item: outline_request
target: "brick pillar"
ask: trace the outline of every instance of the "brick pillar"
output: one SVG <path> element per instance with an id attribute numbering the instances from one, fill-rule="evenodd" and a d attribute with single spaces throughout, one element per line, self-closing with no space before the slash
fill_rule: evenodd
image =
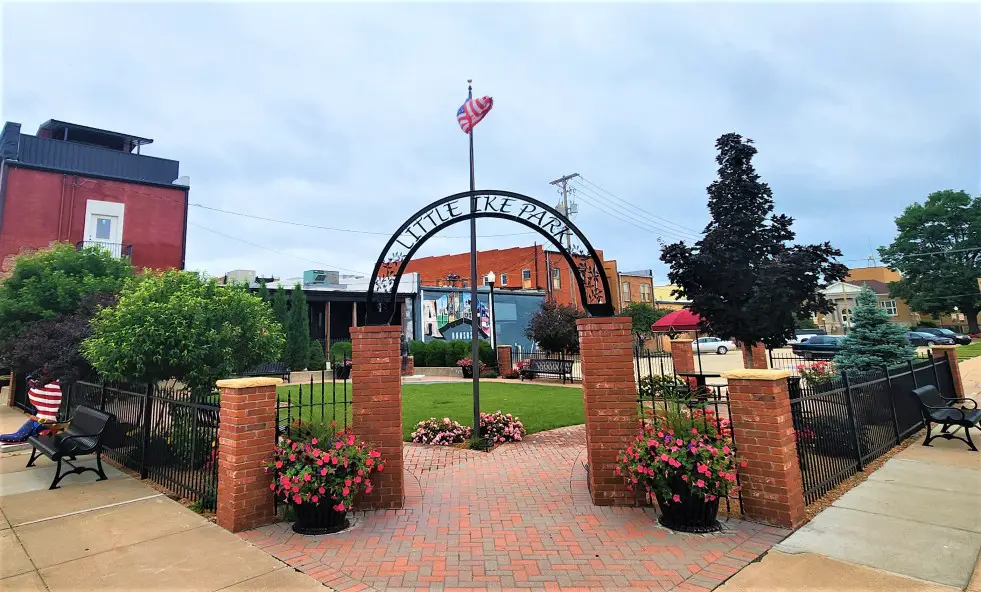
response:
<path id="1" fill-rule="evenodd" d="M 742 343 L 742 350 L 744 369 L 765 369 L 769 368 L 767 351 L 765 345 L 761 343 L 753 344 L 751 348 L 748 344 Z"/>
<path id="2" fill-rule="evenodd" d="M 742 511 L 747 518 L 787 528 L 796 528 L 806 519 L 802 480 L 794 434 L 787 378 L 791 372 L 784 370 L 769 370 L 743 369 L 722 373 L 728 381 L 729 400 L 734 439 L 738 456 L 749 464 L 741 469 L 740 480 L 742 487 Z"/>
<path id="3" fill-rule="evenodd" d="M 628 446 L 638 432 L 639 424 L 637 394 L 634 376 L 631 319 L 626 317 L 591 317 L 577 320 L 580 343 L 590 487 L 591 500 L 597 505 L 633 506 L 637 504 L 637 496 L 628 490 L 626 481 L 615 473 L 617 454 Z"/>
<path id="4" fill-rule="evenodd" d="M 958 398 L 962 398 L 966 397 L 960 372 L 957 351 L 958 346 L 935 345 L 931 347 L 932 355 L 938 359 L 946 358 L 949 363 L 955 396 Z"/>
<path id="5" fill-rule="evenodd" d="M 274 506 L 270 484 L 274 476 L 265 470 L 264 463 L 271 460 L 276 439 L 276 385 L 281 383 L 281 379 L 261 377 L 217 381 L 221 393 L 218 453 L 217 524 L 233 532 L 251 529 L 274 520 Z"/>
<path id="6" fill-rule="evenodd" d="M 400 365 L 400 342 L 401 328 L 397 326 L 365 326 L 351 329 L 352 343 L 352 384 L 357 394 L 353 398 L 353 426 L 357 436 L 380 451 L 385 471 L 373 475 L 374 491 L 369 495 L 363 495 L 358 509 L 398 509 L 402 507 L 404 494 L 403 480 L 402 417 Z"/>
<path id="7" fill-rule="evenodd" d="M 499 345 L 497 348 L 497 354 L 498 372 L 500 377 L 507 377 L 513 368 L 511 355 L 512 349 L 510 345 Z"/>
<path id="8" fill-rule="evenodd" d="M 672 339 L 670 343 L 670 348 L 674 370 L 675 373 L 695 373 L 695 363 L 693 350 L 692 346 L 693 340 L 689 339 Z"/>

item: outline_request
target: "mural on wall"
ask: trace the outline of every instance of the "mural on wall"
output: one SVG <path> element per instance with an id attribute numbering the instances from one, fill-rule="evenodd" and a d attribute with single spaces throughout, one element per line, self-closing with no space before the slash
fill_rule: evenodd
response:
<path id="1" fill-rule="evenodd" d="M 432 299 L 426 299 L 422 301 L 423 332 L 426 337 L 440 339 L 471 339 L 471 294 L 462 292 L 451 292 Z M 477 330 L 478 338 L 489 339 L 490 327 L 490 320 L 488 308 L 479 298 L 477 303 L 479 320 Z"/>

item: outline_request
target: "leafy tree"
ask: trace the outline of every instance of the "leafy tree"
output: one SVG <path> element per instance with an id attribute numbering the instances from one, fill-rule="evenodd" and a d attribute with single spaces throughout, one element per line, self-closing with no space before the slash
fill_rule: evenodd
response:
<path id="1" fill-rule="evenodd" d="M 288 300 L 285 291 L 282 286 L 278 286 L 272 298 L 272 308 L 275 320 L 280 323 L 284 331 L 286 329 L 288 317 Z"/>
<path id="2" fill-rule="evenodd" d="M 632 320 L 632 329 L 640 342 L 646 339 L 651 335 L 651 326 L 671 311 L 654 307 L 649 304 L 640 302 L 635 302 L 625 306 L 618 316 L 625 317 L 630 317 Z"/>
<path id="3" fill-rule="evenodd" d="M 878 249 L 883 262 L 902 274 L 901 281 L 890 283 L 890 296 L 905 299 L 913 310 L 936 315 L 952 313 L 955 307 L 967 317 L 969 332 L 979 332 L 978 314 L 981 310 L 981 294 L 977 281 L 981 276 L 981 197 L 972 197 L 965 191 L 945 190 L 931 193 L 923 204 L 915 203 L 907 207 L 895 221 L 898 233 L 891 245 Z"/>
<path id="4" fill-rule="evenodd" d="M 214 279 L 203 279 L 196 273 L 174 270 L 163 273 L 146 275 L 127 284 L 114 307 L 102 309 L 92 320 L 93 335 L 83 342 L 82 350 L 86 358 L 105 380 L 147 382 L 177 380 L 185 384 L 200 398 L 211 395 L 218 379 L 240 374 L 255 365 L 279 359 L 284 342 L 282 329 L 274 320 L 271 307 L 241 287 L 219 286 Z"/>
<path id="5" fill-rule="evenodd" d="M 319 342 L 315 340 L 310 340 L 309 345 L 308 356 L 306 366 L 308 370 L 320 370 L 324 368 L 326 363 L 326 358 L 323 345 Z"/>
<path id="6" fill-rule="evenodd" d="M 536 343 L 545 351 L 551 353 L 579 353 L 579 339 L 576 320 L 586 315 L 575 307 L 562 305 L 552 300 L 546 300 L 542 305 L 540 310 L 533 314 L 525 331 L 525 335 Z"/>
<path id="7" fill-rule="evenodd" d="M 268 289 L 267 285 L 264 279 L 259 279 L 258 297 L 265 302 L 270 302 L 270 293 Z"/>
<path id="8" fill-rule="evenodd" d="M 878 306 L 877 297 L 869 288 L 863 288 L 857 297 L 852 317 L 852 328 L 834 359 L 837 369 L 849 372 L 864 372 L 879 368 L 884 365 L 893 366 L 905 362 L 914 356 L 915 350 L 909 343 L 907 336 L 907 328 L 901 325 L 890 323 L 886 311 Z"/>
<path id="9" fill-rule="evenodd" d="M 60 315 L 74 315 L 86 295 L 96 293 L 116 293 L 122 288 L 127 278 L 132 277 L 132 268 L 127 260 L 114 258 L 107 251 L 94 246 L 78 250 L 72 245 L 61 243 L 52 248 L 18 258 L 11 276 L 0 284 L 0 343 L 6 344 L 4 351 L 35 322 L 44 319 L 54 319 Z"/>
<path id="10" fill-rule="evenodd" d="M 297 282 L 292 291 L 289 310 L 285 327 L 286 337 L 286 343 L 284 353 L 285 360 L 291 369 L 299 370 L 307 367 L 309 359 L 310 341 L 309 312 L 306 298 L 301 285 Z"/>
<path id="11" fill-rule="evenodd" d="M 799 314 L 795 316 L 795 328 L 799 330 L 800 329 L 817 329 L 818 327 L 812 316 Z"/>
<path id="12" fill-rule="evenodd" d="M 23 334 L 13 342 L 8 351 L 9 362 L 12 369 L 26 375 L 31 375 L 43 384 L 58 379 L 65 385 L 90 377 L 92 369 L 81 353 L 81 344 L 92 332 L 90 320 L 101 308 L 113 305 L 118 297 L 114 294 L 104 293 L 93 293 L 85 296 L 75 314 L 60 314 L 52 319 L 44 319 L 31 323 Z"/>
<path id="13" fill-rule="evenodd" d="M 338 341 L 331 346 L 330 351 L 331 363 L 343 363 L 344 360 L 351 360 L 353 350 L 351 341 Z"/>
<path id="14" fill-rule="evenodd" d="M 677 294 L 692 300 L 689 308 L 703 319 L 704 329 L 716 335 L 730 336 L 750 346 L 761 342 L 770 347 L 778 347 L 794 336 L 796 316 L 829 311 L 834 307 L 820 292 L 822 288 L 845 277 L 847 268 L 833 259 L 842 254 L 827 242 L 816 245 L 788 245 L 795 237 L 790 216 L 775 213 L 771 188 L 755 172 L 751 159 L 758 151 L 749 140 L 731 132 L 716 140 L 718 177 L 708 188 L 708 205 L 712 219 L 705 229 L 703 238 L 690 247 L 683 242 L 663 246 L 661 259 L 670 266 L 669 280 L 678 286 Z"/>

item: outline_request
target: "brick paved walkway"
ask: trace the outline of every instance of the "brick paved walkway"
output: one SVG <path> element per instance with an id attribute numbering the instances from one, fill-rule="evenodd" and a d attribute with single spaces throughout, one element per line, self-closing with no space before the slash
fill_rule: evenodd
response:
<path id="1" fill-rule="evenodd" d="M 676 535 L 658 526 L 651 509 L 594 507 L 590 502 L 585 479 L 585 427 L 575 426 L 528 436 L 523 443 L 502 445 L 490 453 L 406 444 L 406 509 L 360 513 L 354 528 L 334 536 L 306 537 L 294 534 L 286 522 L 243 533 L 243 537 L 292 566 L 339 590 L 396 589 L 536 589 L 697 590 L 713 588 L 788 535 L 787 531 L 734 520 L 729 521 L 725 532 L 711 535 Z"/>

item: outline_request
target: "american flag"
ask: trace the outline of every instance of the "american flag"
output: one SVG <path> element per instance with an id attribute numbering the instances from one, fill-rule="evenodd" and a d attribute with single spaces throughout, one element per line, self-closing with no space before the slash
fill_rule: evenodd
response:
<path id="1" fill-rule="evenodd" d="M 493 98 L 486 96 L 476 99 L 470 98 L 459 108 L 457 116 L 459 124 L 463 132 L 469 134 L 475 125 L 480 122 L 493 107 Z"/>
<path id="2" fill-rule="evenodd" d="M 57 420 L 57 414 L 61 405 L 62 399 L 62 392 L 59 381 L 57 380 L 43 386 L 34 383 L 29 389 L 29 401 L 35 407 L 39 421 L 48 421 L 53 422 Z"/>

